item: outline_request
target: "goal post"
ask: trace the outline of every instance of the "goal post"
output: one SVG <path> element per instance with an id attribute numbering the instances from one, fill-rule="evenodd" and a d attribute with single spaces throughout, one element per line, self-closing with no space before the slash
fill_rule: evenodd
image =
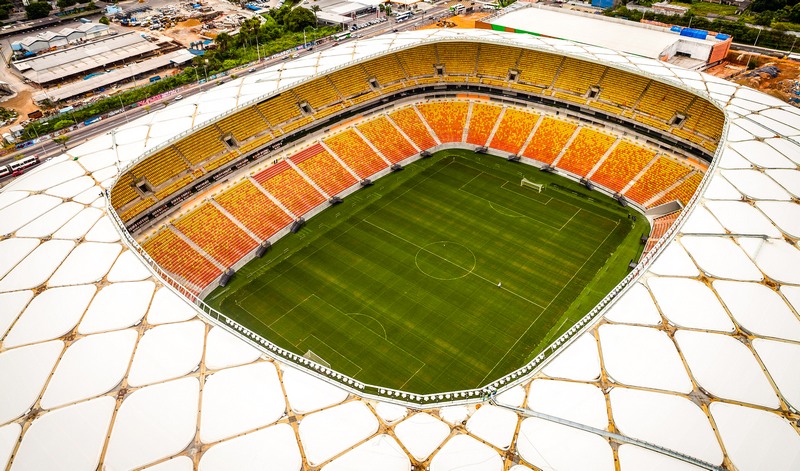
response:
<path id="1" fill-rule="evenodd" d="M 322 366 L 329 368 L 332 366 L 318 355 L 313 352 L 312 350 L 308 350 L 303 356 L 303 357 L 312 361 Z"/>
<path id="2" fill-rule="evenodd" d="M 539 184 L 526 179 L 527 178 L 522 178 L 520 185 L 523 187 L 527 187 L 532 189 L 540 193 L 544 188 L 544 184 Z"/>

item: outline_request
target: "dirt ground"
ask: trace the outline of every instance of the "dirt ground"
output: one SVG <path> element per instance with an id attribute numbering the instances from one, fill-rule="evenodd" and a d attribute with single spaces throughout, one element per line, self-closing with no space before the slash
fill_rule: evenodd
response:
<path id="1" fill-rule="evenodd" d="M 14 96 L 4 101 L 0 101 L 0 107 L 16 110 L 19 115 L 15 121 L 16 122 L 9 123 L 2 127 L 0 127 L 0 134 L 8 132 L 10 127 L 23 121 L 28 119 L 27 114 L 36 110 L 39 109 L 33 102 L 31 97 L 32 93 L 28 88 L 19 92 Z"/>
<path id="2" fill-rule="evenodd" d="M 443 27 L 447 27 L 465 29 L 474 29 L 476 21 L 491 15 L 487 12 L 476 12 L 468 15 L 459 15 L 444 19 L 438 23 L 434 23 L 424 26 L 419 29 L 431 29 Z"/>
<path id="3" fill-rule="evenodd" d="M 201 22 L 196 19 L 191 19 L 177 23 L 175 26 L 164 31 L 163 34 L 170 37 L 182 45 L 188 47 L 190 43 L 200 40 Z"/>
<path id="4" fill-rule="evenodd" d="M 731 51 L 728 55 L 725 62 L 706 71 L 711 74 L 734 82 L 754 88 L 787 102 L 792 98 L 800 99 L 800 95 L 796 94 L 800 91 L 800 62 L 775 58 L 769 56 L 755 55 L 740 51 Z M 779 70 L 777 77 L 773 77 L 765 71 L 758 70 L 769 66 L 773 66 Z M 754 74 L 748 76 L 746 65 L 752 58 L 756 63 Z M 791 103 L 797 107 L 800 103 Z"/>

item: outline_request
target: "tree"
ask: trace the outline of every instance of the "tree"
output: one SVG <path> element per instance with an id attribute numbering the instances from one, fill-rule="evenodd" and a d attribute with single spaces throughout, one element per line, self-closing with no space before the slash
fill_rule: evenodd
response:
<path id="1" fill-rule="evenodd" d="M 228 50 L 233 42 L 233 38 L 227 33 L 223 32 L 219 34 L 215 37 L 215 42 L 218 46 L 220 51 L 224 52 Z"/>
<path id="2" fill-rule="evenodd" d="M 51 5 L 46 2 L 34 2 L 25 7 L 27 19 L 37 19 L 47 17 L 52 9 Z"/>
<path id="3" fill-rule="evenodd" d="M 70 137 L 71 136 L 64 135 L 60 135 L 60 136 L 53 138 L 53 141 L 63 146 L 65 151 L 67 150 L 67 142 L 69 141 Z"/>
<path id="4" fill-rule="evenodd" d="M 100 16 L 102 17 L 98 20 L 100 24 L 108 25 L 110 24 L 110 20 L 105 16 Z"/>
<path id="5" fill-rule="evenodd" d="M 317 13 L 322 10 L 321 9 L 318 5 L 312 5 L 310 9 L 314 15 L 315 19 L 315 24 L 318 25 L 318 18 Z"/>
<path id="6" fill-rule="evenodd" d="M 296 32 L 301 32 L 306 26 L 315 26 L 315 15 L 308 9 L 302 7 L 298 7 L 291 10 L 285 17 L 285 25 L 288 30 Z"/>
<path id="7" fill-rule="evenodd" d="M 769 26 L 771 23 L 775 15 L 772 11 L 765 11 L 755 16 L 754 23 L 760 26 Z"/>

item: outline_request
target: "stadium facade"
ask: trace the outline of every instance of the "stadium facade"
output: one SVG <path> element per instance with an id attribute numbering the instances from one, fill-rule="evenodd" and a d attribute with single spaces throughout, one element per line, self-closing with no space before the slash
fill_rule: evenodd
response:
<path id="1" fill-rule="evenodd" d="M 800 114 L 790 105 L 748 88 L 651 59 L 558 40 L 482 30 L 425 30 L 354 41 L 230 82 L 146 116 L 74 148 L 4 188 L 0 196 L 0 378 L 0 463 L 13 469 L 206 469 L 420 469 L 616 469 L 797 469 L 800 465 L 798 364 L 800 360 L 800 231 L 797 199 L 800 195 Z M 335 385 L 328 372 L 300 368 L 265 349 L 181 299 L 133 245 L 103 193 L 115 184 L 121 169 L 222 117 L 239 106 L 256 102 L 352 62 L 426 44 L 473 41 L 547 52 L 604 65 L 652 79 L 707 99 L 725 112 L 724 131 L 702 184 L 671 231 L 602 308 L 564 337 L 555 354 L 509 381 L 490 384 L 497 405 L 444 397 L 427 405 L 410 406 L 406 397 L 361 395 L 357 384 Z"/>

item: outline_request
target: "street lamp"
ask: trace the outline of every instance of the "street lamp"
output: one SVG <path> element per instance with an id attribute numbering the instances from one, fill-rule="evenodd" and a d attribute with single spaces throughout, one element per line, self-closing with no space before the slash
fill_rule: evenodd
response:
<path id="1" fill-rule="evenodd" d="M 307 26 L 303 29 L 304 45 L 304 49 L 307 48 L 306 31 L 306 29 L 310 28 L 316 31 L 317 28 L 311 26 Z"/>
<path id="2" fill-rule="evenodd" d="M 208 61 L 209 63 L 208 59 L 204 59 L 203 68 L 204 66 L 204 72 L 206 83 L 208 82 L 207 67 Z"/>

